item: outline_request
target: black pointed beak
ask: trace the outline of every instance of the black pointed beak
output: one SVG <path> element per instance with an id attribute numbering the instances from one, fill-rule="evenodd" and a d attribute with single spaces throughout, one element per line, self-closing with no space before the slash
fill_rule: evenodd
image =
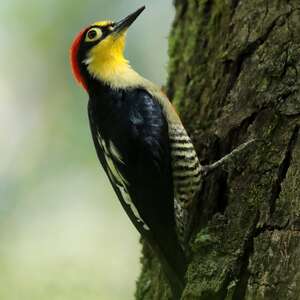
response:
<path id="1" fill-rule="evenodd" d="M 120 21 L 115 23 L 114 30 L 113 32 L 115 33 L 119 33 L 123 32 L 130 27 L 130 26 L 137 18 L 143 11 L 145 8 L 145 6 L 143 6 L 137 10 Z"/>

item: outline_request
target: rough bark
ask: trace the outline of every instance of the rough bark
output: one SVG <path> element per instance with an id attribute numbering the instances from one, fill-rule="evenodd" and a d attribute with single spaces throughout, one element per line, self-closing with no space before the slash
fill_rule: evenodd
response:
<path id="1" fill-rule="evenodd" d="M 189 300 L 197 299 L 218 300 L 300 299 L 300 140 L 299 136 L 300 116 L 300 78 L 298 74 L 300 70 L 300 0 L 177 0 L 175 4 L 177 12 L 170 37 L 169 48 L 170 55 L 168 93 L 175 104 L 196 146 L 201 162 L 206 164 L 217 160 L 251 137 L 255 137 L 257 141 L 251 150 L 243 152 L 224 170 L 218 170 L 207 178 L 200 196 L 194 233 L 191 243 L 192 252 L 187 273 L 187 284 L 182 299 Z M 142 261 L 143 269 L 137 285 L 136 300 L 160 300 L 171 299 L 169 290 L 156 259 L 145 244 Z"/>

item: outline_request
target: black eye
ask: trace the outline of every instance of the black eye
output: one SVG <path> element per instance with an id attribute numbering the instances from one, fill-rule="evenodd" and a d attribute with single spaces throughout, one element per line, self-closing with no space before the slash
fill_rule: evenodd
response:
<path id="1" fill-rule="evenodd" d="M 85 40 L 87 42 L 92 42 L 98 40 L 102 37 L 102 30 L 99 28 L 92 28 L 87 32 Z"/>
<path id="2" fill-rule="evenodd" d="M 96 30 L 90 30 L 88 33 L 88 38 L 92 40 L 93 39 L 97 36 L 97 34 Z"/>

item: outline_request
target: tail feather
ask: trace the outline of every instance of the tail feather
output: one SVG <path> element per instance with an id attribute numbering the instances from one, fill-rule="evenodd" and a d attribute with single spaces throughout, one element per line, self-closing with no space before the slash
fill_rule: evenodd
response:
<path id="1" fill-rule="evenodd" d="M 164 245 L 158 245 L 157 243 L 155 249 L 153 249 L 156 253 L 161 263 L 162 268 L 169 283 L 172 291 L 173 296 L 172 300 L 180 300 L 183 290 L 185 286 L 185 276 L 187 265 L 185 254 L 177 239 L 175 232 L 173 237 L 167 237 L 164 241 Z"/>

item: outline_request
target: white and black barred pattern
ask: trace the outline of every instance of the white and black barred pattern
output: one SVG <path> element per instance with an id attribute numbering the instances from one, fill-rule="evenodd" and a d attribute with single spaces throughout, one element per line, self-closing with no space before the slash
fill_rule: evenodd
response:
<path id="1" fill-rule="evenodd" d="M 174 200 L 174 204 L 176 223 L 178 235 L 180 240 L 183 241 L 188 229 L 189 223 L 189 209 L 195 199 L 196 196 L 200 189 L 201 183 L 201 167 L 195 149 L 184 127 L 180 124 L 170 126 L 169 131 L 169 135 L 171 150 L 172 168 L 175 199 Z"/>

